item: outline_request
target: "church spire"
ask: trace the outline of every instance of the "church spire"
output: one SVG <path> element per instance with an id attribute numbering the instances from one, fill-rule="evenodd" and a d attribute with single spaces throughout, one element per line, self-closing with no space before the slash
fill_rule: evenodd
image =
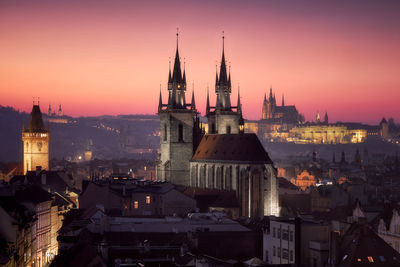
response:
<path id="1" fill-rule="evenodd" d="M 183 83 L 186 83 L 186 78 L 185 69 L 185 65 L 186 63 L 184 59 L 184 65 L 183 78 Z"/>
<path id="2" fill-rule="evenodd" d="M 171 58 L 169 58 L 169 72 L 168 79 L 168 83 L 172 83 L 171 68 Z"/>
<path id="3" fill-rule="evenodd" d="M 160 89 L 159 100 L 159 104 L 158 109 L 159 111 L 162 110 L 162 97 L 161 86 L 161 82 L 160 84 Z"/>
<path id="4" fill-rule="evenodd" d="M 237 112 L 241 114 L 242 112 L 241 108 L 240 95 L 240 87 L 238 84 L 238 92 L 237 107 Z"/>
<path id="5" fill-rule="evenodd" d="M 282 94 L 282 107 L 285 106 L 284 99 L 284 94 Z"/>
<path id="6" fill-rule="evenodd" d="M 194 110 L 196 109 L 195 101 L 194 88 L 194 83 L 193 81 L 192 88 L 193 86 L 192 90 L 192 94 L 191 105 L 191 109 Z"/>
<path id="7" fill-rule="evenodd" d="M 231 67 L 229 64 L 229 73 L 228 82 L 228 86 L 231 87 Z"/>
<path id="8" fill-rule="evenodd" d="M 267 102 L 266 92 L 265 94 L 264 92 L 264 103 Z"/>
<path id="9" fill-rule="evenodd" d="M 207 115 L 210 111 L 210 107 L 209 94 L 209 86 L 207 86 L 207 93 L 206 108 L 206 113 Z"/>
<path id="10" fill-rule="evenodd" d="M 224 52 L 224 31 L 223 33 L 223 38 L 222 36 L 223 45 L 222 56 L 220 69 L 219 82 L 220 85 L 227 85 L 228 81 L 227 75 L 226 64 Z"/>
<path id="11" fill-rule="evenodd" d="M 214 84 L 218 85 L 219 81 L 218 80 L 218 72 L 217 67 L 218 69 L 217 62 L 216 60 L 216 83 Z"/>
<path id="12" fill-rule="evenodd" d="M 182 83 L 182 76 L 180 59 L 179 55 L 179 51 L 178 42 L 179 34 L 177 31 L 176 37 L 177 35 L 177 40 L 176 53 L 175 58 L 173 71 L 172 76 L 172 82 L 175 83 Z"/>

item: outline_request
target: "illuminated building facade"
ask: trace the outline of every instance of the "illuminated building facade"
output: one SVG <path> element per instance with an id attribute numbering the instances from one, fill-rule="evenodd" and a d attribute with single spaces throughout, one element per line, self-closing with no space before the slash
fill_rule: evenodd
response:
<path id="1" fill-rule="evenodd" d="M 289 131 L 289 135 L 287 141 L 298 143 L 329 144 L 363 143 L 367 136 L 367 130 L 363 129 L 350 129 L 347 126 L 338 124 L 308 124 L 306 125 L 300 125 L 293 128 Z"/>
<path id="2" fill-rule="evenodd" d="M 178 33 L 177 35 L 177 46 L 174 65 L 173 72 L 169 71 L 168 84 L 168 100 L 167 104 L 163 104 L 162 99 L 161 90 L 159 99 L 158 114 L 160 118 L 161 127 L 160 140 L 161 138 L 160 151 L 160 155 L 157 163 L 156 174 L 158 180 L 164 181 L 168 181 L 174 184 L 185 185 L 189 184 L 189 161 L 193 154 L 195 144 L 198 143 L 197 136 L 201 130 L 199 132 L 199 121 L 196 115 L 197 113 L 193 91 L 192 96 L 192 100 L 190 104 L 186 103 L 185 95 L 186 89 L 186 73 L 184 68 L 182 76 L 178 45 Z"/>
<path id="3" fill-rule="evenodd" d="M 251 133 L 240 133 L 238 134 L 210 134 L 204 136 L 196 150 L 190 163 L 190 186 L 200 188 L 234 191 L 238 200 L 240 209 L 240 215 L 247 217 L 259 217 L 272 215 L 279 216 L 279 206 L 276 170 L 273 166 L 273 163 L 256 135 Z"/>
<path id="4" fill-rule="evenodd" d="M 44 170 L 49 170 L 49 145 L 50 135 L 49 130 L 45 128 L 43 121 L 42 116 L 39 105 L 34 104 L 30 116 L 30 121 L 27 129 L 23 124 L 22 136 L 23 146 L 23 158 L 24 174 L 28 171 L 34 171 L 39 166 Z"/>

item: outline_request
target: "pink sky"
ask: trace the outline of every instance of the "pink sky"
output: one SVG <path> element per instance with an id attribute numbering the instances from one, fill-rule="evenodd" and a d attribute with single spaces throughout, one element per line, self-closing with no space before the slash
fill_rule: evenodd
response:
<path id="1" fill-rule="evenodd" d="M 194 80 L 196 103 L 200 112 L 204 115 L 207 84 L 213 93 L 215 78 L 215 63 L 221 59 L 221 33 L 225 31 L 225 48 L 227 60 L 231 62 L 233 87 L 232 100 L 236 104 L 238 83 L 240 86 L 245 119 L 260 119 L 264 92 L 268 92 L 271 84 L 280 104 L 282 94 L 285 94 L 285 104 L 292 104 L 311 121 L 317 111 L 328 112 L 331 121 L 358 121 L 377 124 L 383 116 L 400 121 L 400 71 L 400 5 L 395 1 L 337 1 L 330 3 L 297 1 L 293 3 L 282 1 L 204 1 L 0 1 L 0 105 L 11 106 L 27 112 L 31 109 L 32 97 L 40 97 L 42 110 L 47 110 L 49 103 L 55 106 L 62 105 L 66 114 L 74 116 L 133 114 L 154 114 L 157 110 L 160 81 L 165 101 L 169 57 L 174 57 L 176 45 L 175 34 L 178 26 L 180 34 L 180 54 L 186 61 L 188 87 L 187 98 L 189 102 Z M 211 102 L 216 100 L 211 93 Z"/>

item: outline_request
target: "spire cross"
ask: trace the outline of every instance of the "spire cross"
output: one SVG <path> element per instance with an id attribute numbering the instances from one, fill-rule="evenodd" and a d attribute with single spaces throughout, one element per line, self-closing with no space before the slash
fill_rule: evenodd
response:
<path id="1" fill-rule="evenodd" d="M 178 42 L 179 32 L 179 28 L 177 28 L 177 34 L 176 32 L 177 40 L 177 48 L 178 46 Z"/>

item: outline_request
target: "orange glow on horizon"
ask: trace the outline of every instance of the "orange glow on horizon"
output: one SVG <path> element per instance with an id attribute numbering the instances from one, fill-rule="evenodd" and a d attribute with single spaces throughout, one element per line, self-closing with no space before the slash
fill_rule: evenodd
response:
<path id="1" fill-rule="evenodd" d="M 400 95 L 398 73 L 400 66 L 400 37 L 397 31 L 400 21 L 394 9 L 372 6 L 372 2 L 362 7 L 340 3 L 315 3 L 311 6 L 294 4 L 288 6 L 274 1 L 247 3 L 238 1 L 204 2 L 166 2 L 150 3 L 117 1 L 114 5 L 101 1 L 85 1 L 81 3 L 37 1 L 42 4 L 24 2 L 2 1 L 0 5 L 0 91 L 0 105 L 11 106 L 27 112 L 31 110 L 32 97 L 40 95 L 42 111 L 46 111 L 50 103 L 54 108 L 61 104 L 65 114 L 73 116 L 132 114 L 155 114 L 157 110 L 159 87 L 161 81 L 164 103 L 167 95 L 168 60 L 175 55 L 176 42 L 175 38 L 176 26 L 180 28 L 179 48 L 181 57 L 185 58 L 188 89 L 186 97 L 189 102 L 193 81 L 198 110 L 204 115 L 207 86 L 210 85 L 210 101 L 214 104 L 215 62 L 220 61 L 222 45 L 221 34 L 225 30 L 225 49 L 227 60 L 231 64 L 233 88 L 231 100 L 236 105 L 238 84 L 240 84 L 244 118 L 260 119 L 264 93 L 272 85 L 279 104 L 284 93 L 286 105 L 294 105 L 309 120 L 313 120 L 316 112 L 328 113 L 330 121 L 358 121 L 377 124 L 383 116 L 400 120 L 400 107 L 397 103 Z M 171 16 L 179 9 L 179 16 Z"/>

